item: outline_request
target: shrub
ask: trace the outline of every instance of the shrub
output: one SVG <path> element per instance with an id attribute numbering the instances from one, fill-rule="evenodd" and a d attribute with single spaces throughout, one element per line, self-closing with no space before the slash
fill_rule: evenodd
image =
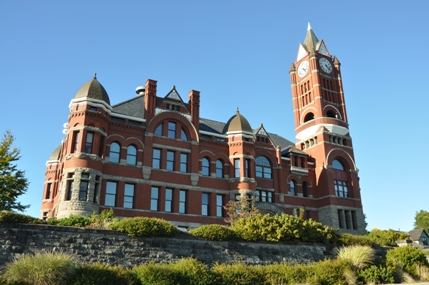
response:
<path id="1" fill-rule="evenodd" d="M 228 285 L 232 284 L 236 285 L 259 284 L 264 284 L 265 280 L 264 267 L 247 266 L 241 263 L 227 264 L 220 264 L 216 263 L 212 268 L 212 271 L 215 276 L 215 282 L 211 283 L 222 285 Z"/>
<path id="2" fill-rule="evenodd" d="M 0 214 L 0 224 L 5 223 L 18 223 L 37 224 L 41 224 L 44 222 L 40 219 L 36 218 L 26 215 L 13 212 L 9 211 L 1 211 Z"/>
<path id="3" fill-rule="evenodd" d="M 156 263 L 143 264 L 132 269 L 133 273 L 135 274 L 142 285 L 152 285 L 156 284 L 163 285 L 187 284 L 194 285 L 198 285 L 213 284 L 213 280 L 212 275 L 205 265 L 192 258 L 185 258 L 175 263 L 165 264 L 154 264 Z"/>
<path id="4" fill-rule="evenodd" d="M 37 253 L 34 255 L 25 255 L 6 265 L 6 270 L 3 277 L 7 282 L 18 284 L 20 283 L 38 285 L 65 284 L 68 277 L 72 275 L 75 271 L 74 261 L 72 256 L 62 253 L 51 253 L 45 252 L 43 253 Z"/>
<path id="5" fill-rule="evenodd" d="M 256 241 L 260 240 L 273 241 L 282 241 L 295 243 L 300 241 L 307 242 L 336 242 L 338 235 L 337 230 L 321 224 L 312 220 L 304 220 L 287 214 L 277 215 L 259 214 L 254 216 L 236 221 L 230 228 L 241 238 L 248 241 Z"/>
<path id="6" fill-rule="evenodd" d="M 91 224 L 91 218 L 87 216 L 79 215 L 70 215 L 69 217 L 61 218 L 62 219 L 52 218 L 48 219 L 46 222 L 51 225 L 65 226 L 80 227 L 85 227 Z"/>
<path id="7" fill-rule="evenodd" d="M 93 213 L 90 219 L 91 223 L 90 223 L 89 227 L 94 228 L 104 229 L 108 229 L 110 225 L 111 224 L 120 220 L 115 216 L 112 208 L 108 209 L 110 210 L 104 210 L 100 213 L 102 214 Z"/>
<path id="8" fill-rule="evenodd" d="M 131 237 L 165 237 L 177 235 L 179 231 L 175 226 L 168 222 L 164 220 L 156 218 L 140 217 L 136 217 L 132 218 L 125 218 L 112 223 L 109 228 L 126 234 Z"/>
<path id="9" fill-rule="evenodd" d="M 136 285 L 140 284 L 137 278 L 131 271 L 131 270 L 116 266 L 106 267 L 106 265 L 100 264 L 79 264 L 73 277 L 68 280 L 67 285 Z"/>
<path id="10" fill-rule="evenodd" d="M 339 243 L 344 246 L 348 246 L 357 245 L 374 247 L 378 245 L 366 236 L 360 236 L 349 234 L 341 234 L 339 237 Z"/>
<path id="11" fill-rule="evenodd" d="M 225 241 L 234 240 L 238 238 L 235 232 L 227 227 L 216 224 L 213 224 L 209 225 L 204 225 L 200 227 L 193 229 L 189 232 L 192 235 L 199 237 L 201 237 L 208 240 L 217 241 Z"/>
<path id="12" fill-rule="evenodd" d="M 372 231 L 367 234 L 367 237 L 378 245 L 383 246 L 392 246 L 396 247 L 397 245 L 395 241 L 408 239 L 408 234 L 390 229 L 389 230 L 385 230 L 373 229 Z"/>
<path id="13" fill-rule="evenodd" d="M 343 247 L 338 250 L 337 259 L 342 260 L 349 261 L 353 267 L 358 269 L 362 269 L 368 266 L 374 262 L 374 251 L 370 246 L 366 246 L 354 245 L 356 246 Z"/>
<path id="14" fill-rule="evenodd" d="M 383 266 L 379 266 L 373 265 L 369 267 L 362 270 L 358 272 L 359 278 L 359 280 L 366 284 L 372 283 L 377 284 L 383 284 L 394 283 L 395 281 L 395 270 L 392 270 L 392 268 L 388 268 Z"/>
<path id="15" fill-rule="evenodd" d="M 412 247 L 410 244 L 409 246 L 399 247 L 393 249 L 388 251 L 386 255 L 386 263 L 388 267 L 394 268 L 397 266 L 403 267 L 404 271 L 416 277 L 417 271 L 416 273 L 417 266 L 429 267 L 429 263 L 425 255 L 421 249 Z"/>

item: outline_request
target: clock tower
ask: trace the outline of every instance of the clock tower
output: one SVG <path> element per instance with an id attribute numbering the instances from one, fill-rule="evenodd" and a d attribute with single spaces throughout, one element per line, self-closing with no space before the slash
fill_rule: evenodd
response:
<path id="1" fill-rule="evenodd" d="M 296 147 L 306 153 L 315 160 L 316 190 L 313 196 L 317 201 L 319 221 L 332 227 L 339 228 L 341 232 L 360 233 L 365 234 L 365 224 L 361 200 L 358 173 L 355 161 L 351 136 L 350 135 L 342 82 L 340 63 L 337 57 L 331 55 L 324 41 L 317 38 L 309 23 L 304 43 L 300 43 L 296 60 L 291 66 L 290 71 L 296 138 Z"/>

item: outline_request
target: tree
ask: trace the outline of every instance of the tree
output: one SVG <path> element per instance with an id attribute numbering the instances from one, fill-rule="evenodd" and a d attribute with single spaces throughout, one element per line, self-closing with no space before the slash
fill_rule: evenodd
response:
<path id="1" fill-rule="evenodd" d="M 225 222 L 231 224 L 231 225 L 238 220 L 242 218 L 245 218 L 259 214 L 259 209 L 255 206 L 256 200 L 255 198 L 251 199 L 245 195 L 241 195 L 239 199 L 235 201 L 231 200 L 223 207 L 226 211 L 228 216 L 229 217 L 225 219 Z"/>
<path id="2" fill-rule="evenodd" d="M 422 228 L 426 230 L 427 231 L 429 231 L 429 213 L 428 211 L 420 210 L 420 212 L 416 212 L 414 226 L 415 229 L 420 229 Z"/>
<path id="3" fill-rule="evenodd" d="M 19 202 L 17 202 L 17 198 L 26 192 L 29 184 L 28 180 L 24 175 L 24 171 L 18 170 L 15 162 L 20 159 L 20 152 L 18 148 L 12 146 L 15 139 L 10 131 L 6 131 L 0 143 L 0 211 L 22 211 L 29 207 L 29 205 L 23 205 Z"/>

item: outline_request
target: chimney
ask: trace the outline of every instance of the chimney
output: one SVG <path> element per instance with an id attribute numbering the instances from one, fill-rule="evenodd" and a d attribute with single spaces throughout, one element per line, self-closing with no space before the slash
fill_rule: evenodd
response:
<path id="1" fill-rule="evenodd" d="M 198 133 L 199 129 L 199 121 L 200 115 L 199 117 L 200 99 L 200 92 L 195 90 L 191 90 L 188 95 L 188 98 L 190 103 L 191 121 L 195 127 Z"/>
<path id="2" fill-rule="evenodd" d="M 144 115 L 147 123 L 155 116 L 156 98 L 157 85 L 157 81 L 149 79 L 146 82 L 145 86 L 144 105 L 145 113 Z"/>

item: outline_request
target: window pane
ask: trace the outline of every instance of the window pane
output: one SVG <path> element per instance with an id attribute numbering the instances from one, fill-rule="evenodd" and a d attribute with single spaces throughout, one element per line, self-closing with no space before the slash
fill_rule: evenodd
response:
<path id="1" fill-rule="evenodd" d="M 222 217 L 223 215 L 223 210 L 222 212 L 223 206 L 223 199 L 222 195 L 217 195 L 216 198 L 216 216 L 218 217 Z"/>
<path id="2" fill-rule="evenodd" d="M 202 196 L 202 215 L 208 216 L 209 210 L 209 194 L 205 193 L 203 193 Z"/>
<path id="3" fill-rule="evenodd" d="M 155 130 L 154 134 L 160 136 L 162 136 L 163 123 L 162 123 L 160 124 L 159 124 Z"/>
<path id="4" fill-rule="evenodd" d="M 158 209 L 158 198 L 159 188 L 157 187 L 152 187 L 151 192 L 151 201 L 150 210 L 157 211 Z"/>
<path id="5" fill-rule="evenodd" d="M 127 164 L 130 165 L 136 165 L 137 159 L 137 148 L 131 145 L 127 147 Z"/>
<path id="6" fill-rule="evenodd" d="M 176 137 L 175 132 L 176 134 L 176 123 L 172 122 L 168 122 L 168 137 L 170 138 L 174 138 Z"/>
<path id="7" fill-rule="evenodd" d="M 186 140 L 187 142 L 188 138 L 184 130 L 182 128 L 181 131 L 181 138 L 182 140 Z"/>
<path id="8" fill-rule="evenodd" d="M 134 192 L 135 185 L 133 184 L 125 184 L 124 195 L 124 203 L 123 207 L 126 208 L 133 208 Z"/>
<path id="9" fill-rule="evenodd" d="M 172 212 L 172 206 L 173 194 L 173 190 L 171 189 L 166 189 L 165 207 L 165 211 L 168 212 Z"/>
<path id="10" fill-rule="evenodd" d="M 332 163 L 333 168 L 339 170 L 345 170 L 345 169 L 343 165 L 340 161 L 336 160 L 335 159 Z"/>
<path id="11" fill-rule="evenodd" d="M 81 181 L 80 183 L 79 200 L 82 201 L 86 201 L 87 199 L 88 185 L 88 181 Z"/>
<path id="12" fill-rule="evenodd" d="M 176 154 L 172 151 L 167 151 L 167 160 L 166 169 L 170 171 L 173 171 L 174 169 L 174 154 Z"/>
<path id="13" fill-rule="evenodd" d="M 153 149 L 153 156 L 152 167 L 158 169 L 160 169 L 161 165 L 160 166 L 161 156 L 161 150 L 157 149 Z"/>
<path id="14" fill-rule="evenodd" d="M 92 153 L 93 136 L 93 133 L 92 132 L 88 132 L 87 134 L 86 141 L 85 149 L 85 153 Z"/>
<path id="15" fill-rule="evenodd" d="M 240 160 L 238 159 L 234 159 L 235 176 L 237 178 L 241 177 L 240 176 Z"/>
<path id="16" fill-rule="evenodd" d="M 182 153 L 181 152 L 180 159 L 180 172 L 186 173 L 187 172 L 187 168 L 188 154 Z"/>
<path id="17" fill-rule="evenodd" d="M 223 178 L 223 162 L 221 160 L 217 160 L 216 163 L 216 177 L 221 178 Z"/>
<path id="18" fill-rule="evenodd" d="M 111 162 L 119 163 L 120 157 L 120 145 L 118 143 L 114 142 L 110 145 L 110 149 L 109 160 Z"/>
<path id="19" fill-rule="evenodd" d="M 209 160 L 207 158 L 203 158 L 202 161 L 202 175 L 207 176 L 209 176 L 210 172 L 209 174 Z"/>
<path id="20" fill-rule="evenodd" d="M 179 201 L 179 213 L 185 213 L 186 211 L 186 191 L 182 190 L 180 190 Z"/>
<path id="21" fill-rule="evenodd" d="M 105 206 L 110 206 L 115 207 L 116 205 L 116 196 L 117 182 L 112 182 L 108 181 L 106 185 L 106 191 L 105 202 Z"/>

